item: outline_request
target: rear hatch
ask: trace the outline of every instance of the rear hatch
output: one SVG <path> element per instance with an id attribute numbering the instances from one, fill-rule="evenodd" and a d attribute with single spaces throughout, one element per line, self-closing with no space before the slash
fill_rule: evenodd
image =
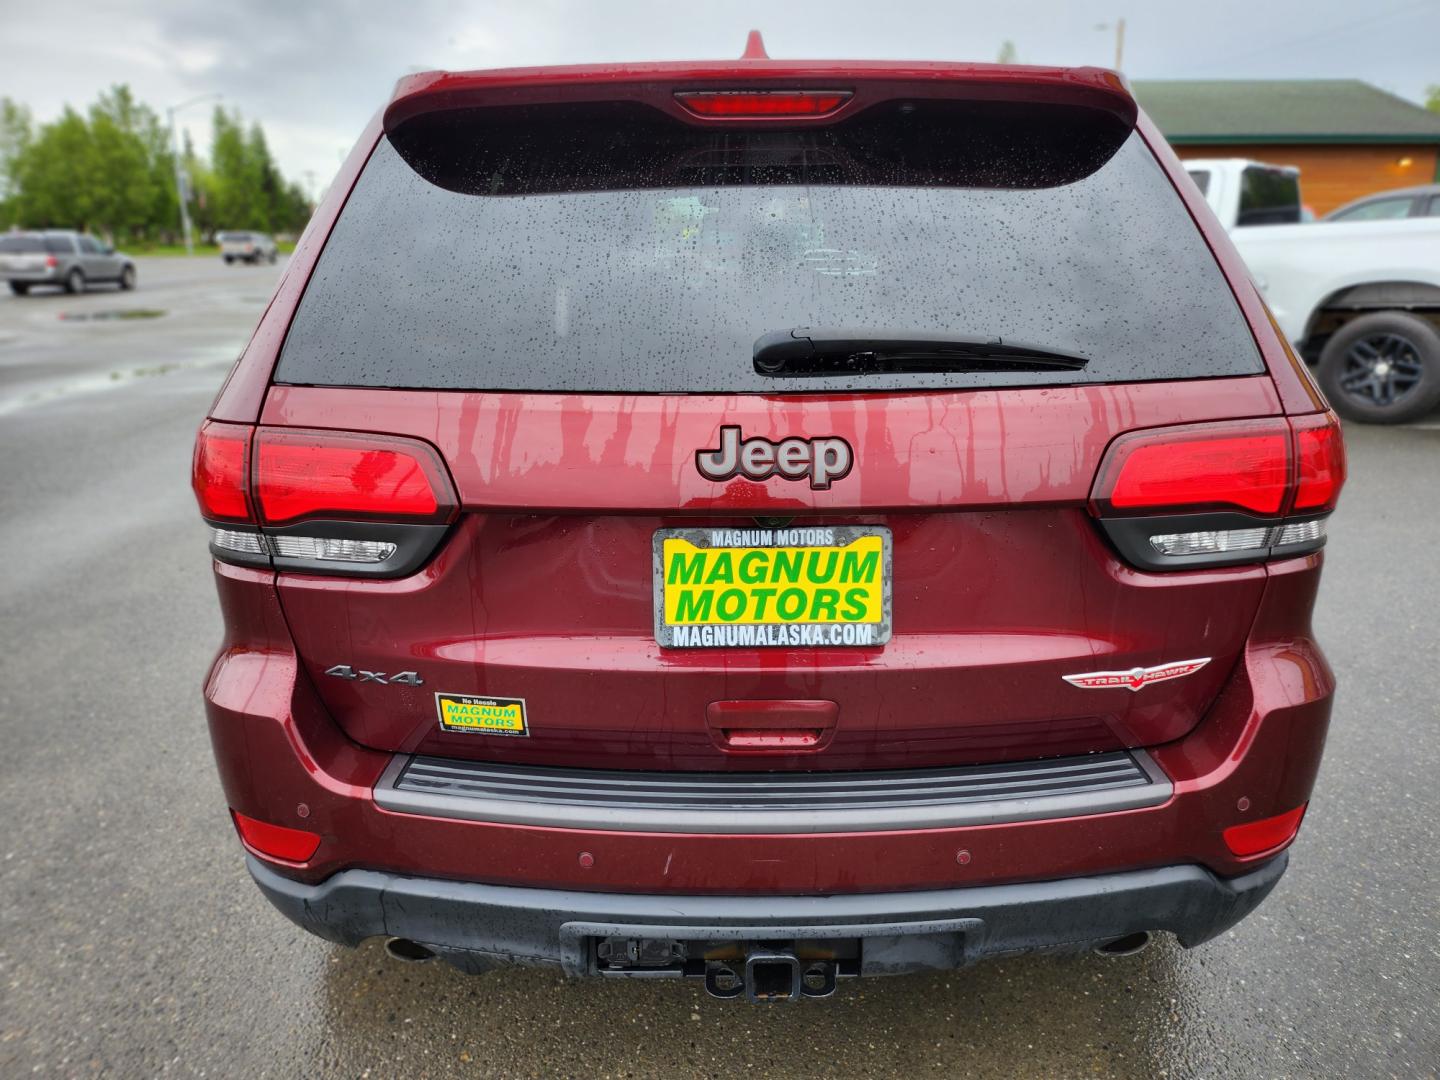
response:
<path id="1" fill-rule="evenodd" d="M 18 233 L 9 235 L 0 235 L 0 271 L 19 273 L 42 271 L 47 267 L 47 260 L 51 255 L 51 249 L 43 235 Z"/>
<path id="2" fill-rule="evenodd" d="M 364 746 L 484 760 L 637 769 L 860 769 L 1009 760 L 1158 744 L 1181 736 L 1205 713 L 1240 653 L 1263 586 L 1263 570 L 1243 565 L 1154 574 L 1126 564 L 1088 510 L 1105 449 L 1126 430 L 1279 412 L 1272 385 L 1222 272 L 1134 125 L 1130 99 L 1098 78 L 1003 80 L 972 72 L 914 82 L 833 76 L 816 85 L 659 81 L 603 87 L 592 80 L 401 98 L 331 235 L 297 311 L 260 421 L 264 432 L 340 430 L 409 438 L 413 469 L 372 454 L 363 470 L 372 490 L 399 490 L 423 470 L 443 493 L 396 576 L 277 560 L 283 608 L 313 685 L 349 735 Z M 1143 688 L 1076 677 L 1183 663 L 1193 668 Z"/>
<path id="3" fill-rule="evenodd" d="M 254 239 L 251 233 L 218 233 L 217 238 L 222 255 L 240 255 L 252 253 L 254 249 Z"/>

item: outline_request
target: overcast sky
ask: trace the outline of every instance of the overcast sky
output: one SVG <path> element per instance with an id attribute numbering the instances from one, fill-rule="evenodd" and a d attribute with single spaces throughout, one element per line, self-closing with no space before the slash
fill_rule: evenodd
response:
<path id="1" fill-rule="evenodd" d="M 343 154 L 402 73 L 439 67 L 456 69 L 596 61 L 738 57 L 748 28 L 759 27 L 773 57 L 994 60 L 1004 40 L 1014 41 L 1021 63 L 1113 65 L 1114 31 L 1096 26 L 1127 16 L 1124 69 L 1131 78 L 1360 78 L 1418 102 L 1440 74 L 1440 0 L 985 0 L 806 0 L 488 0 L 388 0 L 132 0 L 123 4 L 87 0 L 0 0 L 0 93 L 26 103 L 40 120 L 53 118 L 66 102 L 82 107 L 111 83 L 128 82 L 142 99 L 160 109 L 199 94 L 219 92 L 226 104 L 263 123 L 283 172 L 318 189 L 328 183 Z M 178 114 L 202 150 L 209 146 L 209 103 Z"/>

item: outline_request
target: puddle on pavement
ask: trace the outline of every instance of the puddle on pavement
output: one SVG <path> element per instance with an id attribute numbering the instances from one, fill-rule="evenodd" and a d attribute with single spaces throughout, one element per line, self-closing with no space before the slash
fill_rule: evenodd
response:
<path id="1" fill-rule="evenodd" d="M 133 383 L 139 380 L 164 376 L 174 373 L 212 368 L 228 368 L 235 360 L 234 350 L 228 345 L 205 350 L 193 360 L 160 363 L 88 374 L 24 392 L 8 398 L 0 395 L 0 417 L 66 396 L 111 389 Z"/>

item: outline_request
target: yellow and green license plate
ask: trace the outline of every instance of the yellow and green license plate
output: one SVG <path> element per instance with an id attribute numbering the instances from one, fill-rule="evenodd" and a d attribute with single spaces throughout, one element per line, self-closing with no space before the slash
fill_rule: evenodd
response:
<path id="1" fill-rule="evenodd" d="M 889 529 L 879 526 L 791 526 L 780 528 L 719 528 L 658 530 L 654 535 L 653 552 L 656 641 L 665 648 L 883 646 L 891 634 L 892 537 Z"/>

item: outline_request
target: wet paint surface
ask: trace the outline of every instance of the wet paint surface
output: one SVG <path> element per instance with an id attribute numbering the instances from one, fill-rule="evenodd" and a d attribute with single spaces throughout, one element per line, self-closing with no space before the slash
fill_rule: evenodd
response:
<path id="1" fill-rule="evenodd" d="M 1002 962 L 951 975 L 844 984 L 829 1003 L 763 1010 L 713 1003 L 691 984 L 572 982 L 532 970 L 473 980 L 436 966 L 399 966 L 374 945 L 350 952 L 309 937 L 282 920 L 250 885 L 226 814 L 200 712 L 198 681 L 221 635 L 203 532 L 185 481 L 194 429 L 224 372 L 224 363 L 93 393 L 57 395 L 0 421 L 0 540 L 26 557 L 0 578 L 0 730 L 8 750 L 0 766 L 0 932 L 0 1073 L 323 1076 L 701 1076 L 738 1074 L 868 1076 L 1430 1076 L 1440 1058 L 1435 831 L 1440 812 L 1436 671 L 1420 664 L 1401 674 L 1394 659 L 1432 638 L 1438 566 L 1422 556 L 1440 523 L 1431 483 L 1440 430 L 1349 428 L 1352 480 L 1334 524 L 1316 627 L 1343 682 L 1325 763 L 1288 875 L 1255 915 L 1222 939 L 1188 954 L 1167 943 L 1129 960 L 1049 956 Z M 33 308 L 0 296 L 0 392 L 114 366 L 141 367 L 208 346 L 233 355 L 259 309 L 253 304 L 236 320 L 221 314 L 246 287 L 234 276 L 193 286 L 218 295 L 184 337 L 154 336 L 113 351 L 45 336 L 14 347 Z M 1273 677 L 1302 690 L 1314 673 L 1277 655 Z M 183 326 L 170 318 L 139 327 L 148 336 Z M 157 282 L 147 304 L 176 309 Z M 58 691 L 66 697 L 65 723 L 53 722 Z M 141 290 L 155 278 L 141 263 Z"/>

